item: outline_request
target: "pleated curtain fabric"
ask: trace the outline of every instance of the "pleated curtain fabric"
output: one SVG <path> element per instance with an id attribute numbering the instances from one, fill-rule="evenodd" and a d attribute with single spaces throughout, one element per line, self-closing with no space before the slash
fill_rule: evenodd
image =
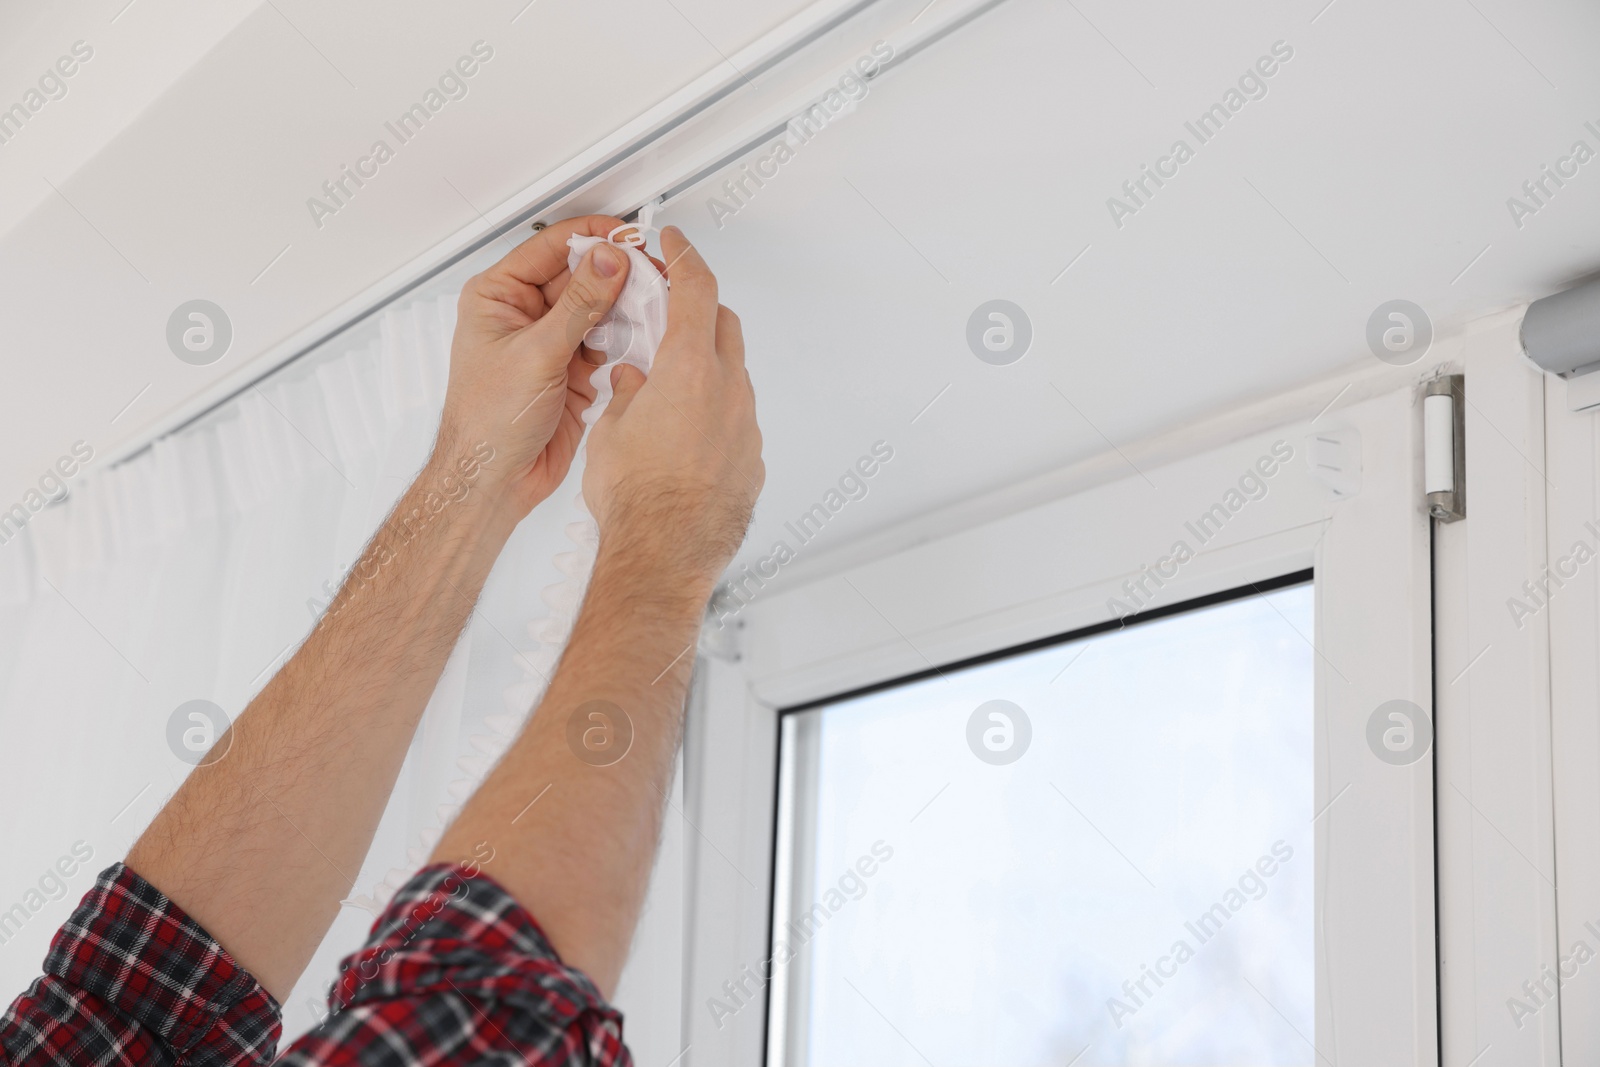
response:
<path id="1" fill-rule="evenodd" d="M 404 301 L 238 396 L 218 412 L 112 469 L 96 462 L 63 502 L 35 514 L 22 535 L 0 546 L 0 810 L 6 811 L 0 911 L 23 899 L 42 874 L 80 839 L 94 849 L 96 870 L 119 858 L 191 768 L 168 747 L 168 721 L 184 702 L 204 698 L 235 718 L 305 637 L 343 575 L 428 455 L 444 397 L 456 296 L 447 292 Z M 390 868 L 415 868 L 475 735 L 489 716 L 524 715 L 530 661 L 539 647 L 529 630 L 548 613 L 538 591 L 560 579 L 550 560 L 566 547 L 562 528 L 575 517 L 576 479 L 517 532 L 434 692 L 374 846 L 350 896 L 372 898 Z M 92 881 L 92 872 L 43 905 L 0 944 L 0 991 L 8 1001 L 35 976 L 51 934 Z M 286 1041 L 313 1023 L 340 956 L 360 941 L 373 915 L 349 905 L 285 1009 Z"/>

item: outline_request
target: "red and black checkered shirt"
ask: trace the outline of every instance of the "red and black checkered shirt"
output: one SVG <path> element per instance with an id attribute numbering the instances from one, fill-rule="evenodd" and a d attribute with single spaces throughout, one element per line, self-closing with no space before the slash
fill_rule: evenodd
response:
<path id="1" fill-rule="evenodd" d="M 583 973 L 563 965 L 535 921 L 503 888 L 482 874 L 443 864 L 420 871 L 396 896 L 375 924 L 365 947 L 345 960 L 330 996 L 330 1015 L 275 1062 L 300 1067 L 323 1064 L 398 1067 L 496 1062 L 571 1067 L 594 1065 L 630 1067 L 632 1060 L 621 1039 L 621 1018 Z M 0 1060 L 12 1064 L 268 1064 L 274 1062 L 281 1026 L 279 1004 L 196 921 L 126 866 L 107 868 L 54 938 L 41 975 L 0 1019 Z"/>

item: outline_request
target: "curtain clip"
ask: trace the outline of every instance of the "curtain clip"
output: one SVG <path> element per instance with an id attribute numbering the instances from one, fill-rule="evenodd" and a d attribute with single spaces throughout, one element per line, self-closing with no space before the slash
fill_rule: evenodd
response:
<path id="1" fill-rule="evenodd" d="M 647 234 L 660 232 L 653 225 L 655 213 L 662 204 L 664 198 L 658 197 L 642 205 L 639 209 L 634 223 L 626 223 L 613 229 L 607 236 L 607 240 L 628 248 L 639 248 L 647 243 Z M 634 231 L 619 239 L 617 235 L 628 230 Z"/>

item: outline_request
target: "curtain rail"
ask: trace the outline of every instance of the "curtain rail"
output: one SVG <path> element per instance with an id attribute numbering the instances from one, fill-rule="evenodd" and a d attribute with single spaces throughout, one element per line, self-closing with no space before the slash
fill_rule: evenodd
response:
<path id="1" fill-rule="evenodd" d="M 678 128 L 744 88 L 761 75 L 805 50 L 818 40 L 884 0 L 859 0 L 774 52 L 682 112 L 646 132 L 592 166 L 498 224 L 489 227 L 460 248 L 429 265 L 366 306 L 173 426 L 156 429 L 129 442 L 105 465 L 110 470 L 147 452 L 157 441 L 182 432 L 219 411 L 233 400 L 365 321 L 505 235 L 536 220 L 543 213 L 610 174 Z M 632 222 L 639 208 L 636 204 L 624 218 Z"/>
<path id="2" fill-rule="evenodd" d="M 614 173 L 673 132 L 751 84 L 753 80 L 799 54 L 819 40 L 886 0 L 858 0 L 789 42 L 683 111 L 645 132 L 585 170 L 437 260 L 338 323 L 172 426 L 152 428 L 115 451 L 105 467 L 111 470 L 149 451 L 157 441 L 181 433 L 221 410 L 231 402 L 418 289 L 502 237 L 536 220 L 549 210 Z M 874 76 L 899 66 L 1007 1 L 984 0 L 931 31 L 917 36 Z M 784 130 L 782 126 L 749 140 L 691 175 L 632 206 L 621 218 L 634 222 L 643 202 L 669 202 L 721 168 Z"/>

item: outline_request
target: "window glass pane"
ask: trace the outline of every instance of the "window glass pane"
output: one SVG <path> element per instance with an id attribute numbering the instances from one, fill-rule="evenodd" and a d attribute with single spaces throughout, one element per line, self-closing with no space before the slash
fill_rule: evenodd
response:
<path id="1" fill-rule="evenodd" d="M 1313 1063 L 1313 590 L 1309 583 L 1247 597 L 793 714 L 784 721 L 788 855 L 780 858 L 772 1009 L 782 1058 L 790 1066 L 1013 1064 L 1299 1065 Z"/>

